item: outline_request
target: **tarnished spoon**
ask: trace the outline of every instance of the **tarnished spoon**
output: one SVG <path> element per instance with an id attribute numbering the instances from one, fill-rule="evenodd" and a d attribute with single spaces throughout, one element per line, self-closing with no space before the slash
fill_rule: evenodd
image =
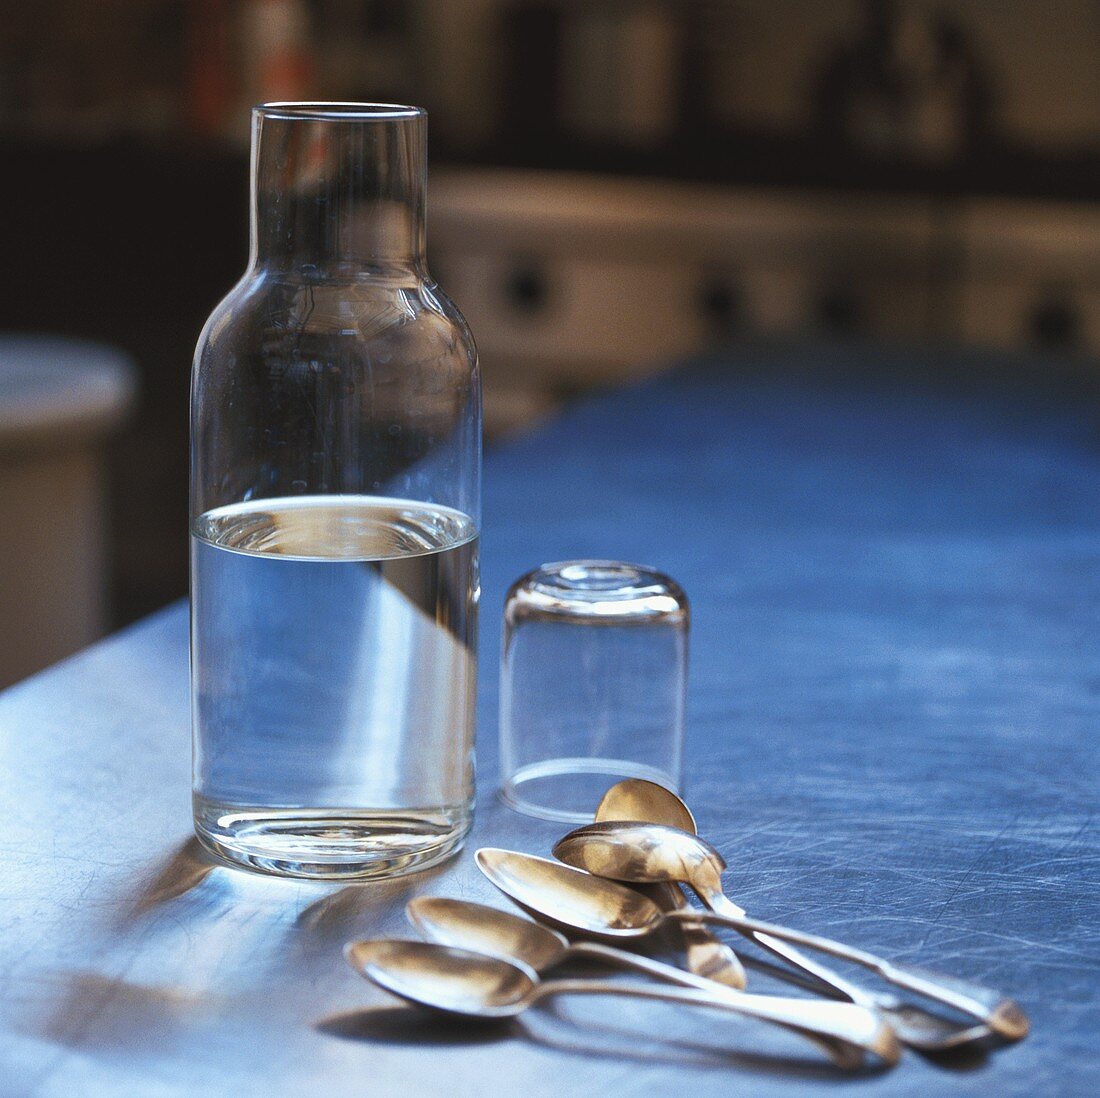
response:
<path id="1" fill-rule="evenodd" d="M 884 1023 L 871 1026 L 862 1007 L 852 1008 L 850 1004 L 827 1003 L 844 1011 L 825 1014 L 828 1027 L 821 1030 L 822 1011 L 807 1017 L 802 1010 L 808 1000 L 747 995 L 670 965 L 594 942 L 570 942 L 556 931 L 511 913 L 468 901 L 439 897 L 418 897 L 406 905 L 407 917 L 426 937 L 442 945 L 465 949 L 525 964 L 541 974 L 570 959 L 592 960 L 645 974 L 667 982 L 693 988 L 721 999 L 748 1007 L 763 1005 L 769 1014 L 763 1019 L 788 1028 L 819 1043 L 838 1064 L 846 1066 L 867 1052 L 884 1059 L 896 1054 L 897 1044 Z M 786 1021 L 777 1017 L 785 1007 Z"/>
<path id="2" fill-rule="evenodd" d="M 598 805 L 595 815 L 596 822 L 642 821 L 676 827 L 691 833 L 696 833 L 695 820 L 687 805 L 674 793 L 655 783 L 640 779 L 625 779 L 609 788 Z M 693 973 L 735 988 L 745 988 L 747 981 L 744 969 L 734 950 L 701 924 L 684 924 L 681 929 L 687 963 Z M 671 882 L 662 882 L 651 886 L 649 894 L 664 912 L 691 908 L 679 885 Z"/>
<path id="3" fill-rule="evenodd" d="M 902 966 L 834 940 L 747 918 L 722 892 L 721 874 L 727 865 L 718 852 L 701 838 L 676 828 L 640 823 L 595 823 L 574 830 L 557 843 L 553 853 L 565 863 L 599 876 L 632 883 L 679 882 L 689 884 L 710 910 L 710 914 L 693 913 L 705 921 L 730 927 L 753 936 L 851 1001 L 882 1010 L 905 1043 L 927 1050 L 941 1050 L 988 1036 L 969 1027 L 962 1029 L 914 1004 L 900 1004 L 893 996 L 882 996 L 861 987 L 783 943 L 796 943 L 871 969 L 888 982 L 931 999 L 971 1017 L 1005 1040 L 1018 1040 L 1027 1034 L 1030 1022 L 1018 1004 L 995 991 L 963 981 Z"/>
<path id="4" fill-rule="evenodd" d="M 468 950 L 431 943 L 395 940 L 363 940 L 346 944 L 344 958 L 356 972 L 389 992 L 409 1002 L 460 1015 L 496 1019 L 514 1017 L 542 999 L 557 994 L 607 994 L 711 1008 L 792 1026 L 782 1007 L 771 1015 L 767 1003 L 747 1005 L 729 1000 L 692 989 L 611 983 L 604 980 L 563 980 L 541 981 L 534 968 Z M 863 1064 L 863 1049 L 846 1040 L 833 1040 L 825 1045 L 835 1064 L 846 1069 L 856 1069 Z M 830 1015 L 817 1016 L 808 1010 L 804 1016 L 816 1036 L 829 1025 Z M 818 1008 L 845 1005 L 808 1000 L 798 1005 Z M 863 1016 L 868 1026 L 882 1023 L 870 1011 Z M 882 1058 L 891 1065 L 897 1058 L 895 1046 L 893 1059 Z"/>

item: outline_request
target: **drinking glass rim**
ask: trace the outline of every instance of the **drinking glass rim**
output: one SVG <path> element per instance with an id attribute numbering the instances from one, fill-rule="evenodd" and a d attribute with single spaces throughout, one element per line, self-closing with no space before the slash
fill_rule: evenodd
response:
<path id="1" fill-rule="evenodd" d="M 335 121 L 362 121 L 377 122 L 411 120 L 426 117 L 427 112 L 424 108 L 411 105 L 341 101 L 276 101 L 257 104 L 253 110 L 267 118 L 282 120 Z"/>

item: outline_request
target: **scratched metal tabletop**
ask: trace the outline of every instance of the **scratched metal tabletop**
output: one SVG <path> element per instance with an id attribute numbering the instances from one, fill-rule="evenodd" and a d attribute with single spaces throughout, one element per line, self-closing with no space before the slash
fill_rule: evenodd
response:
<path id="1" fill-rule="evenodd" d="M 186 613 L 177 605 L 0 696 L 0 1092 L 4 1095 L 588 1095 L 711 1094 L 1012 1095 L 1096 1093 L 1098 993 L 1097 725 L 1100 721 L 1100 401 L 1086 387 L 992 356 L 914 353 L 820 349 L 739 350 L 574 408 L 546 429 L 490 453 L 486 467 L 478 821 L 468 849 L 442 869 L 390 883 L 349 888 L 286 882 L 210 866 L 190 841 Z M 475 871 L 470 850 L 486 843 L 545 853 L 561 828 L 512 814 L 495 799 L 498 618 L 505 587 L 518 573 L 544 560 L 591 556 L 641 560 L 676 575 L 694 601 L 687 792 L 702 829 L 729 857 L 728 891 L 751 912 L 1004 988 L 1028 1008 L 1035 1028 L 1026 1042 L 990 1054 L 938 1062 L 908 1053 L 896 1071 L 850 1079 L 835 1074 L 808 1045 L 726 1016 L 605 998 L 561 999 L 500 1028 L 436 1020 L 401 1006 L 345 969 L 339 947 L 352 936 L 406 933 L 400 908 L 414 894 L 440 893 L 505 905 Z"/>

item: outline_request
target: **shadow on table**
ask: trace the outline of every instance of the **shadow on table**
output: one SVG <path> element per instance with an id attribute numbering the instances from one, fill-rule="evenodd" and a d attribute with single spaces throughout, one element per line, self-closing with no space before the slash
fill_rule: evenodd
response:
<path id="1" fill-rule="evenodd" d="M 422 890 L 449 867 L 443 866 L 421 871 L 405 877 L 344 885 L 335 891 L 327 892 L 300 910 L 294 922 L 295 929 L 321 944 L 335 943 L 341 946 L 350 939 L 363 936 L 362 916 L 371 912 L 393 912 L 400 918 L 406 899 L 415 891 Z"/>
<path id="2" fill-rule="evenodd" d="M 203 850 L 196 838 L 191 837 L 179 846 L 159 870 L 143 885 L 129 912 L 130 919 L 139 918 L 166 903 L 182 896 L 198 887 L 219 864 Z"/>
<path id="3" fill-rule="evenodd" d="M 360 1009 L 333 1015 L 315 1023 L 314 1028 L 321 1033 L 346 1039 L 393 1045 L 430 1045 L 453 1046 L 490 1043 L 516 1034 L 518 1028 L 514 1020 L 482 1020 L 451 1017 L 401 1006 Z"/>
<path id="4" fill-rule="evenodd" d="M 90 971 L 77 971 L 64 974 L 64 985 L 50 1012 L 37 1027 L 36 1035 L 62 1046 L 82 1050 L 113 1051 L 130 1057 L 159 1058 L 178 1044 L 210 1007 L 199 998 L 179 989 L 141 985 Z"/>
<path id="5" fill-rule="evenodd" d="M 857 1079 L 881 1074 L 877 1067 L 858 1072 L 843 1071 L 811 1053 L 805 1056 L 743 1050 L 730 1047 L 719 1038 L 712 1043 L 604 1024 L 594 1025 L 587 1019 L 581 1026 L 552 1008 L 542 1008 L 519 1019 L 491 1020 L 451 1017 L 401 1005 L 357 1010 L 326 1017 L 313 1026 L 319 1032 L 343 1039 L 394 1046 L 448 1046 L 479 1045 L 520 1037 L 548 1049 L 584 1057 L 599 1056 L 684 1067 L 734 1068 L 778 1077 L 828 1081 Z"/>
<path id="6" fill-rule="evenodd" d="M 706 1068 L 736 1068 L 748 1072 L 782 1078 L 828 1082 L 876 1077 L 889 1070 L 876 1064 L 855 1072 L 839 1069 L 801 1039 L 764 1025 L 747 1024 L 742 1036 L 751 1047 L 737 1047 L 734 1027 L 703 1020 L 706 1012 L 664 1013 L 665 1019 L 676 1017 L 677 1023 L 648 1027 L 610 1024 L 603 1015 L 598 1023 L 589 1014 L 576 1021 L 563 1003 L 546 1004 L 538 1011 L 526 1013 L 521 1024 L 528 1038 L 549 1049 L 586 1056 L 610 1056 L 643 1062 Z"/>
<path id="7" fill-rule="evenodd" d="M 963 1047 L 939 1052 L 927 1052 L 919 1050 L 910 1050 L 912 1055 L 920 1056 L 923 1060 L 940 1070 L 961 1073 L 978 1070 L 986 1065 L 991 1054 L 1009 1044 L 991 1036 L 988 1040 Z M 745 966 L 756 974 L 767 977 L 774 986 L 765 989 L 768 993 L 789 994 L 783 987 L 792 986 L 811 992 L 816 990 L 815 982 L 793 970 L 762 958 L 738 951 Z M 753 988 L 757 990 L 758 986 L 754 981 Z"/>
<path id="8" fill-rule="evenodd" d="M 928 1064 L 939 1069 L 956 1073 L 964 1073 L 979 1070 L 987 1065 L 991 1054 L 1001 1049 L 1011 1047 L 1011 1043 L 1002 1041 L 992 1036 L 986 1041 L 958 1049 L 939 1052 L 913 1052 Z"/>
<path id="9" fill-rule="evenodd" d="M 286 902 L 298 909 L 292 922 L 298 930 L 321 938 L 336 937 L 349 933 L 358 917 L 367 911 L 388 909 L 398 904 L 402 896 L 431 882 L 446 867 L 438 867 L 420 872 L 413 876 L 343 885 L 336 889 L 336 882 L 284 878 L 228 868 L 209 855 L 192 836 L 180 845 L 152 876 L 139 886 L 138 894 L 126 910 L 123 922 L 136 921 L 175 901 L 186 898 L 197 906 L 212 906 L 232 900 L 241 889 L 283 888 L 287 890 Z M 303 897 L 309 900 L 304 907 L 300 906 Z"/>

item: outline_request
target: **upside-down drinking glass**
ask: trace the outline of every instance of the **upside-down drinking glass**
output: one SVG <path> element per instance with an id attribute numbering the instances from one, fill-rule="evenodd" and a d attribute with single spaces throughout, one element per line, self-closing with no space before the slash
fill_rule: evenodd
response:
<path id="1" fill-rule="evenodd" d="M 501 790 L 505 802 L 530 815 L 568 822 L 589 821 L 608 786 L 627 778 L 644 778 L 680 792 L 681 780 L 689 619 L 689 602 L 676 581 L 648 567 L 617 561 L 579 560 L 544 565 L 518 579 L 510 589 L 505 604 L 500 706 Z"/>

